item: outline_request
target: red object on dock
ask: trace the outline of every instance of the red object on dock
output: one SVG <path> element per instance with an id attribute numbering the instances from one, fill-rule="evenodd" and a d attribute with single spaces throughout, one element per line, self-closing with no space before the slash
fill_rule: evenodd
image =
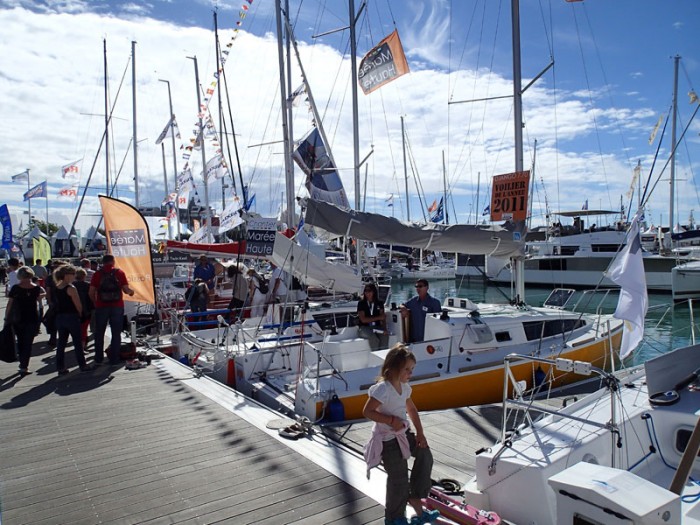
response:
<path id="1" fill-rule="evenodd" d="M 464 501 L 447 495 L 443 492 L 432 487 L 429 495 L 423 502 L 426 508 L 438 510 L 444 517 L 460 525 L 499 525 L 502 523 L 500 518 L 495 512 L 480 510 L 472 506 L 465 503 Z"/>

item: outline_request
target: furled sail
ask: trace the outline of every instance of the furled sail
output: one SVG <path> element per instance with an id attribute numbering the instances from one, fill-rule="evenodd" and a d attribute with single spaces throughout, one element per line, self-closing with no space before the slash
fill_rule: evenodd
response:
<path id="1" fill-rule="evenodd" d="M 450 252 L 491 255 L 501 257 L 523 256 L 526 228 L 524 222 L 500 225 L 445 225 L 433 223 L 422 225 L 404 223 L 396 219 L 378 214 L 342 209 L 330 203 L 307 199 L 305 222 L 338 235 L 345 235 L 368 241 Z"/>
<path id="2" fill-rule="evenodd" d="M 295 276 L 307 285 L 318 286 L 339 293 L 359 293 L 363 285 L 360 277 L 348 265 L 330 263 L 307 250 L 281 234 L 277 232 L 271 261 L 279 267 Z"/>

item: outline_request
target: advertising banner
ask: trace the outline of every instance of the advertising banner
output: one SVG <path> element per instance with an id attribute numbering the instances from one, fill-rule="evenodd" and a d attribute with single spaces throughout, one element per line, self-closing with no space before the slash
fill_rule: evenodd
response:
<path id="1" fill-rule="evenodd" d="M 153 268 L 151 255 L 149 230 L 143 216 L 131 205 L 117 199 L 100 195 L 99 198 L 103 213 L 107 242 L 108 252 L 115 257 L 115 266 L 125 272 L 130 287 L 136 293 L 131 297 L 125 295 L 124 300 L 151 304 L 155 304 L 155 284 L 153 276 Z"/>

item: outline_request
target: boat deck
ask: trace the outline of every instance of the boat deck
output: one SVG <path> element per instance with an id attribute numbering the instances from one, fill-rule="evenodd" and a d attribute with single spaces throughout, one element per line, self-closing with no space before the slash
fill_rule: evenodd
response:
<path id="1" fill-rule="evenodd" d="M 46 334 L 36 337 L 30 368 L 33 374 L 20 378 L 16 364 L 0 363 L 0 410 L 3 416 L 0 428 L 0 508 L 5 523 L 41 524 L 150 523 L 245 523 L 268 524 L 310 523 L 383 524 L 384 474 L 376 468 L 368 481 L 360 451 L 370 432 L 370 423 L 362 422 L 349 426 L 328 428 L 296 441 L 281 438 L 276 430 L 290 421 L 206 377 L 195 378 L 190 369 L 171 359 L 154 360 L 152 364 L 136 371 L 119 367 L 101 367 L 87 374 L 76 371 L 71 350 L 66 357 L 72 373 L 59 378 L 55 372 L 55 352 L 46 345 Z M 452 478 L 465 482 L 473 472 L 475 450 L 493 443 L 500 427 L 500 406 L 493 405 L 427 413 L 421 416 L 435 459 L 433 478 Z M 330 433 L 343 433 L 344 448 L 325 436 Z M 0 311 L 4 310 L 6 299 L 1 298 Z"/>

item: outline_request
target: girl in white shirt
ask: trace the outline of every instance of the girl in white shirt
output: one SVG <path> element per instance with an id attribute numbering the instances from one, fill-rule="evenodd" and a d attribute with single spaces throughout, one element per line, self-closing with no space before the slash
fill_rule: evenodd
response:
<path id="1" fill-rule="evenodd" d="M 409 523 L 405 517 L 406 503 L 411 504 L 417 515 L 410 520 L 410 525 L 419 525 L 436 520 L 440 513 L 435 510 L 429 511 L 422 508 L 421 498 L 427 498 L 431 485 L 431 473 L 433 460 L 423 429 L 417 409 L 411 398 L 411 388 L 408 384 L 416 364 L 416 358 L 404 344 L 398 343 L 387 353 L 378 383 L 370 387 L 368 399 L 363 410 L 363 415 L 375 423 L 372 436 L 365 448 L 365 458 L 370 468 L 377 464 L 380 456 L 387 474 L 385 525 L 405 525 Z M 411 454 L 415 458 L 409 482 L 408 469 L 408 458 Z M 410 429 L 407 419 L 407 414 L 415 429 L 415 435 Z"/>

